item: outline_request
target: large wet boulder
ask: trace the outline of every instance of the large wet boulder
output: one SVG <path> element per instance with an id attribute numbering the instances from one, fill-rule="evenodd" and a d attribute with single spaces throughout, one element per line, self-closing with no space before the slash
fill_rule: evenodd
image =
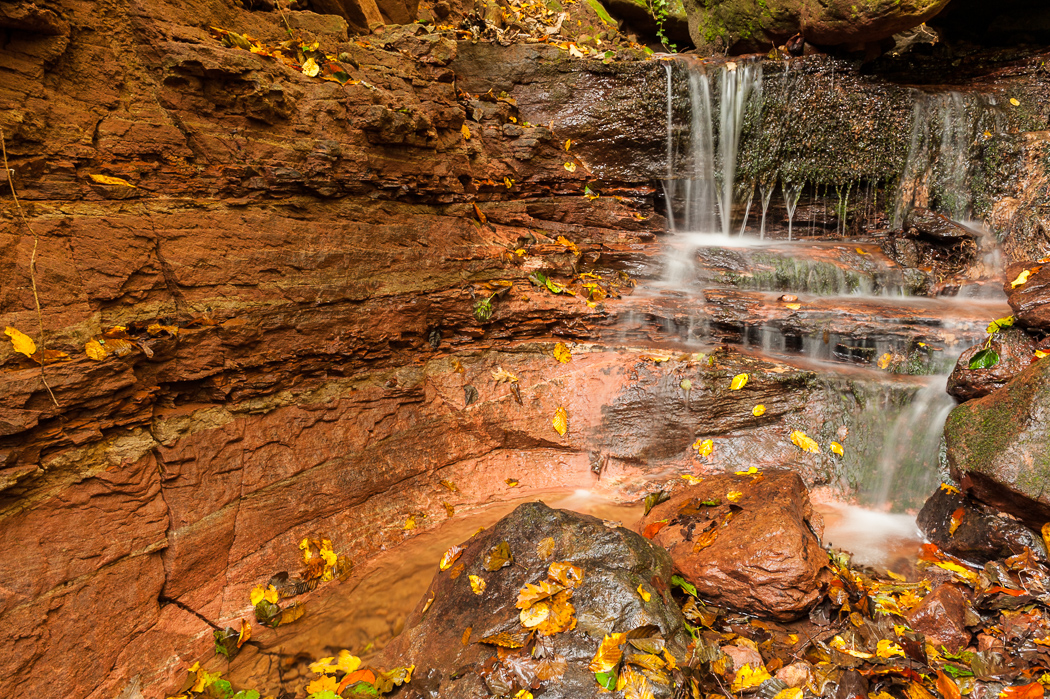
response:
<path id="1" fill-rule="evenodd" d="M 934 16 L 947 5 L 949 0 L 869 0 L 859 3 L 848 0 L 685 0 L 691 35 L 697 47 L 707 49 L 727 49 L 733 52 L 767 49 L 773 41 L 778 45 L 798 32 L 808 41 L 816 45 L 862 44 L 881 41 L 899 32 L 919 25 Z"/>
<path id="2" fill-rule="evenodd" d="M 679 661 L 687 657 L 683 615 L 670 596 L 671 561 L 667 552 L 618 524 L 533 502 L 521 505 L 489 530 L 481 531 L 463 544 L 463 552 L 436 574 L 426 594 L 410 616 L 402 633 L 383 651 L 390 664 L 416 665 L 409 696 L 441 697 L 447 699 L 513 694 L 524 687 L 542 688 L 545 699 L 598 697 L 602 692 L 589 665 L 604 636 L 649 626 Z M 527 613 L 547 603 L 546 616 L 529 640 L 524 623 L 529 615 L 515 605 L 525 585 L 565 587 L 569 592 L 536 603 Z M 669 687 L 653 686 L 656 696 L 670 696 Z M 561 563 L 577 567 L 575 573 Z"/>
<path id="3" fill-rule="evenodd" d="M 1029 548 L 1042 560 L 1046 560 L 1046 548 L 1040 536 L 1014 519 L 971 500 L 952 488 L 942 485 L 926 502 L 917 517 L 917 524 L 926 537 L 944 551 L 954 556 L 970 561 L 982 563 L 1023 553 Z"/>
<path id="4" fill-rule="evenodd" d="M 1017 320 L 1027 327 L 1050 331 L 1050 264 L 1043 264 L 1033 261 L 1015 263 L 1007 268 L 1004 289 L 1008 297 L 1008 302 L 1012 309 Z"/>
<path id="5" fill-rule="evenodd" d="M 948 380 L 947 387 L 948 393 L 964 401 L 984 396 L 1003 386 L 1032 363 L 1036 346 L 1030 337 L 1020 328 L 1009 327 L 996 332 L 987 345 L 981 344 L 965 350 L 960 356 Z M 987 368 L 970 368 L 970 364 L 976 355 L 986 349 L 992 349 L 1000 359 L 997 363 Z"/>
<path id="6" fill-rule="evenodd" d="M 825 584 L 830 578 L 828 559 L 814 530 L 822 529 L 800 475 L 790 470 L 773 470 L 751 475 L 724 474 L 707 477 L 700 483 L 686 489 L 656 507 L 636 527 L 670 552 L 676 569 L 696 586 L 702 597 L 729 608 L 781 620 L 792 620 L 807 612 L 820 598 Z"/>
<path id="7" fill-rule="evenodd" d="M 952 476 L 961 482 L 963 490 L 977 499 L 1015 516 L 1032 528 L 1039 529 L 1050 517 L 1050 421 L 1050 361 L 1038 360 L 1003 387 L 981 398 L 963 403 L 950 413 L 945 426 L 946 454 Z"/>

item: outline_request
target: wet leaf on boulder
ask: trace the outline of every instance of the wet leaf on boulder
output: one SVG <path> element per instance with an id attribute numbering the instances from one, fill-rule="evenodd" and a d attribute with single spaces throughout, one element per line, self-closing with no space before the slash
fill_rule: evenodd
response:
<path id="1" fill-rule="evenodd" d="M 660 490 L 649 494 L 645 497 L 643 502 L 644 506 L 644 512 L 643 516 L 647 516 L 654 507 L 670 499 L 670 494 L 662 490 Z"/>
<path id="2" fill-rule="evenodd" d="M 455 512 L 454 506 L 450 503 L 446 501 L 441 501 L 442 505 L 446 511 L 447 518 L 450 519 L 454 516 Z"/>
<path id="3" fill-rule="evenodd" d="M 555 430 L 559 435 L 564 436 L 568 430 L 568 413 L 564 407 L 558 407 L 552 419 L 552 424 Z"/>
<path id="4" fill-rule="evenodd" d="M 1013 315 L 994 320 L 989 325 L 986 330 L 988 333 L 993 334 L 998 332 L 1004 328 L 1011 327 L 1014 323 L 1015 319 Z"/>
<path id="5" fill-rule="evenodd" d="M 795 430 L 790 433 L 791 440 L 796 446 L 804 451 L 816 454 L 820 454 L 820 449 L 817 443 L 803 432 L 799 430 Z"/>
<path id="6" fill-rule="evenodd" d="M 476 643 L 480 643 L 494 645 L 500 647 L 514 649 L 524 647 L 527 642 L 531 631 L 524 629 L 514 629 L 502 632 L 479 639 Z"/>
<path id="7" fill-rule="evenodd" d="M 464 395 L 465 407 L 468 407 L 474 403 L 479 399 L 479 394 L 476 388 L 471 385 L 464 386 Z"/>
<path id="8" fill-rule="evenodd" d="M 89 178 L 98 184 L 122 186 L 135 188 L 136 186 L 126 180 L 121 178 L 98 174 L 89 174 Z"/>
<path id="9" fill-rule="evenodd" d="M 472 204 L 474 213 L 477 220 L 484 226 L 487 222 L 487 217 L 477 204 L 476 202 Z"/>
<path id="10" fill-rule="evenodd" d="M 829 448 L 831 452 L 839 456 L 844 456 L 844 450 L 842 445 L 837 442 L 833 441 L 829 444 Z"/>
<path id="11" fill-rule="evenodd" d="M 471 133 L 468 126 L 465 122 L 461 127 L 461 132 L 465 140 L 469 140 L 471 137 Z"/>
<path id="12" fill-rule="evenodd" d="M 986 347 L 973 355 L 968 365 L 971 370 L 992 368 L 1000 362 L 1000 357 L 998 353 L 990 347 Z"/>
<path id="13" fill-rule="evenodd" d="M 699 457 L 707 457 L 713 453 L 714 444 L 712 439 L 703 440 L 698 438 L 692 446 L 696 450 Z"/>
<path id="14" fill-rule="evenodd" d="M 462 554 L 466 547 L 456 545 L 452 545 L 445 553 L 439 565 L 440 571 L 445 571 L 449 569 Z"/>
<path id="15" fill-rule="evenodd" d="M 481 595 L 485 591 L 487 584 L 485 580 L 479 576 L 475 575 L 469 575 L 468 577 L 472 591 L 477 595 Z"/>
<path id="16" fill-rule="evenodd" d="M 765 406 L 761 404 L 755 406 L 752 410 L 752 416 L 759 417 L 765 414 L 766 410 Z"/>
<path id="17" fill-rule="evenodd" d="M 484 559 L 484 565 L 487 570 L 491 572 L 497 571 L 504 567 L 511 565 L 514 559 L 507 541 L 502 541 L 487 552 Z"/>
<path id="18" fill-rule="evenodd" d="M 1017 277 L 1011 282 L 1011 288 L 1015 288 L 1019 286 L 1024 285 L 1028 280 L 1032 273 L 1032 270 L 1024 269 L 1026 270 L 1021 271 Z"/>
<path id="19" fill-rule="evenodd" d="M 10 337 L 14 351 L 24 355 L 31 358 L 36 353 L 37 349 L 35 343 L 30 337 L 13 327 L 7 326 L 4 333 Z"/>
<path id="20" fill-rule="evenodd" d="M 747 383 L 749 379 L 749 375 L 746 373 L 742 373 L 733 377 L 730 387 L 730 390 L 734 391 L 741 390 Z"/>
<path id="21" fill-rule="evenodd" d="M 553 355 L 555 359 L 562 363 L 569 363 L 572 359 L 572 355 L 571 350 L 563 343 L 559 342 L 554 346 Z"/>
<path id="22" fill-rule="evenodd" d="M 959 507 L 951 514 L 949 525 L 949 536 L 953 536 L 956 531 L 961 524 L 966 512 L 964 507 Z"/>
<path id="23" fill-rule="evenodd" d="M 542 539 L 537 546 L 537 556 L 542 559 L 549 558 L 553 553 L 555 546 L 555 540 L 551 537 L 547 537 Z"/>
<path id="24" fill-rule="evenodd" d="M 623 646 L 626 641 L 626 633 L 614 633 L 605 635 L 589 665 L 589 669 L 597 674 L 604 673 L 612 673 L 623 657 Z"/>
<path id="25" fill-rule="evenodd" d="M 548 573 L 549 577 L 556 581 L 567 588 L 578 588 L 582 582 L 584 575 L 582 568 L 566 561 L 552 563 L 549 568 Z"/>
<path id="26" fill-rule="evenodd" d="M 538 583 L 527 583 L 519 592 L 515 607 L 519 609 L 526 609 L 539 602 L 547 599 L 564 590 L 565 586 L 545 580 Z"/>

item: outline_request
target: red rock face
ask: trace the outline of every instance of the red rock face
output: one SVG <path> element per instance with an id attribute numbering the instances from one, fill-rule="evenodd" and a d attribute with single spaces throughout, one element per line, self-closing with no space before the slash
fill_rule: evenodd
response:
<path id="1" fill-rule="evenodd" d="M 826 555 L 809 522 L 815 517 L 802 479 L 795 472 L 770 470 L 757 477 L 726 474 L 708 477 L 701 483 L 686 489 L 652 510 L 636 527 L 641 532 L 650 531 L 653 541 L 667 548 L 678 571 L 694 584 L 703 597 L 731 608 L 783 620 L 795 619 L 815 604 L 830 578 Z"/>

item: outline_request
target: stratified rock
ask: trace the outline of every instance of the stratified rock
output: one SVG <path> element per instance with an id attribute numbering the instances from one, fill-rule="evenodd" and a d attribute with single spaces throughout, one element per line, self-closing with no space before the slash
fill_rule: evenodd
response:
<path id="1" fill-rule="evenodd" d="M 815 516 L 805 487 L 797 472 L 786 471 L 766 471 L 759 477 L 726 474 L 706 478 L 699 484 L 686 489 L 652 510 L 637 526 L 640 532 L 663 521 L 667 522 L 652 538 L 668 549 L 677 569 L 696 586 L 702 597 L 738 610 L 784 620 L 796 619 L 815 604 L 830 576 L 826 556 L 810 523 Z"/>
<path id="2" fill-rule="evenodd" d="M 952 476 L 962 483 L 963 490 L 982 502 L 1014 515 L 1033 528 L 1038 528 L 1050 518 L 1050 493 L 1045 486 L 1050 480 L 1050 361 L 1037 361 L 1004 386 L 981 398 L 964 403 L 950 413 L 945 426 L 946 453 Z"/>
<path id="3" fill-rule="evenodd" d="M 873 0 L 860 4 L 845 0 L 685 0 L 691 35 L 698 48 L 721 48 L 736 52 L 752 49 L 768 49 L 771 42 L 780 44 L 800 31 L 808 42 L 819 45 L 861 44 L 880 41 L 898 32 L 917 26 L 934 16 L 947 4 L 949 0 Z"/>
<path id="4" fill-rule="evenodd" d="M 943 214 L 924 208 L 914 208 L 908 216 L 905 227 L 906 233 L 912 237 L 924 236 L 942 240 L 973 239 L 977 237 L 974 231 L 952 220 Z"/>
<path id="5" fill-rule="evenodd" d="M 668 592 L 672 563 L 666 552 L 628 529 L 585 515 L 550 508 L 540 502 L 523 504 L 494 526 L 465 542 L 465 550 L 446 571 L 438 572 L 420 603 L 409 618 L 404 631 L 383 651 L 386 664 L 415 664 L 418 670 L 412 681 L 413 688 L 424 695 L 449 699 L 490 695 L 478 670 L 490 658 L 496 658 L 497 646 L 479 642 L 483 638 L 506 632 L 515 633 L 523 629 L 515 603 L 525 584 L 546 581 L 551 563 L 567 561 L 582 569 L 582 581 L 570 599 L 578 621 L 575 628 L 543 637 L 547 659 L 565 667 L 557 678 L 543 683 L 543 697 L 598 697 L 602 693 L 588 665 L 606 633 L 623 632 L 645 625 L 657 625 L 669 651 L 678 658 L 686 657 L 683 616 Z M 514 563 L 494 571 L 486 563 L 487 552 L 504 541 L 508 544 Z M 469 575 L 486 581 L 482 594 L 473 592 Z M 549 555 L 541 555 L 537 547 L 549 537 L 555 542 Z M 520 662 L 527 675 L 535 663 Z M 650 597 L 647 601 L 639 594 L 639 587 Z M 468 666 L 467 672 L 454 672 Z"/>
<path id="6" fill-rule="evenodd" d="M 907 614 L 907 618 L 912 628 L 924 634 L 927 640 L 938 647 L 942 645 L 954 652 L 961 650 L 969 643 L 971 636 L 965 625 L 966 596 L 956 584 L 948 583 L 939 586 L 923 599 L 921 603 Z"/>
<path id="7" fill-rule="evenodd" d="M 1007 268 L 1004 287 L 1010 305 L 1017 320 L 1028 327 L 1046 330 L 1050 328 L 1050 266 L 1032 261 L 1013 264 Z M 1015 287 L 1012 285 L 1025 270 L 1032 272 L 1025 282 Z"/>
<path id="8" fill-rule="evenodd" d="M 1040 536 L 1016 521 L 997 514 L 957 493 L 945 488 L 938 488 L 925 504 L 917 517 L 917 524 L 928 539 L 949 554 L 971 561 L 984 562 L 1023 553 L 1027 547 L 1041 558 L 1046 560 L 1046 548 Z M 952 533 L 953 516 L 958 524 Z"/>
<path id="9" fill-rule="evenodd" d="M 978 345 L 965 350 L 959 358 L 948 380 L 946 392 L 964 401 L 984 396 L 1001 387 L 1030 365 L 1034 359 L 1035 344 L 1027 334 L 1019 328 L 1010 327 L 996 332 L 987 346 L 998 354 L 1000 359 L 996 366 L 980 369 L 969 369 L 970 362 L 975 354 L 985 349 L 985 345 Z"/>

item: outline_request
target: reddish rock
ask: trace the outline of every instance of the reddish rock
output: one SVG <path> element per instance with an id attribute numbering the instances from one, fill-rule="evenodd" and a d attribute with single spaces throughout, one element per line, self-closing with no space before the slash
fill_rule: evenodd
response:
<path id="1" fill-rule="evenodd" d="M 827 557 L 809 523 L 814 514 L 803 482 L 796 472 L 768 470 L 759 478 L 726 474 L 706 477 L 701 483 L 683 490 L 653 510 L 636 525 L 639 532 L 666 519 L 667 523 L 654 534 L 653 541 L 667 547 L 678 570 L 695 585 L 703 598 L 734 609 L 782 620 L 791 620 L 802 615 L 819 600 L 824 586 L 830 579 Z M 737 502 L 730 501 L 728 493 L 741 493 Z"/>
<path id="2" fill-rule="evenodd" d="M 921 603 L 906 615 L 911 627 L 925 635 L 926 639 L 938 647 L 943 645 L 954 653 L 966 647 L 972 635 L 966 628 L 966 615 L 967 597 L 956 584 L 948 583 L 939 586 L 926 596 Z"/>
<path id="3" fill-rule="evenodd" d="M 1008 301 L 1018 321 L 1026 326 L 1043 330 L 1050 330 L 1050 265 L 1029 260 L 1012 264 L 1006 269 L 1003 289 L 1008 297 Z M 1013 282 L 1026 270 L 1032 272 L 1024 283 L 1014 287 Z"/>
<path id="4" fill-rule="evenodd" d="M 947 392 L 963 401 L 981 397 L 1004 385 L 1016 375 L 1029 366 L 1034 360 L 1035 343 L 1022 329 L 1015 327 L 1008 327 L 994 334 L 989 343 L 975 346 L 964 351 L 960 356 L 948 380 Z M 995 366 L 970 370 L 969 365 L 972 357 L 987 347 L 995 351 L 1001 359 Z"/>

